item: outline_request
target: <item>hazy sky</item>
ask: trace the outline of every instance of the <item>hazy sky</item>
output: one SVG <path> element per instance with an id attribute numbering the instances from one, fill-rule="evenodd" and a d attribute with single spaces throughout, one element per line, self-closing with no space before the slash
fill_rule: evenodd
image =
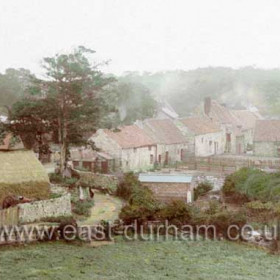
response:
<path id="1" fill-rule="evenodd" d="M 22 67 L 30 69 L 36 73 L 40 72 L 40 61 L 43 57 L 67 50 L 79 45 L 84 45 L 97 51 L 96 56 L 100 59 L 112 59 L 111 64 L 104 70 L 119 74 L 127 70 L 152 71 L 182 69 L 193 69 L 198 67 L 217 66 L 240 67 L 250 65 L 267 68 L 280 66 L 280 0 L 154 0 L 25 0 L 0 0 L 0 72 L 9 67 Z"/>

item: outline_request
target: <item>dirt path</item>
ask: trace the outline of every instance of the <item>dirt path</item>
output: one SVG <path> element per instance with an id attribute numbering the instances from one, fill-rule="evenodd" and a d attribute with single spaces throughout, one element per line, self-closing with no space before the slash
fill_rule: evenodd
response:
<path id="1" fill-rule="evenodd" d="M 99 192 L 95 192 L 95 196 L 94 199 L 95 205 L 92 207 L 91 212 L 91 216 L 85 220 L 79 222 L 79 225 L 92 225 L 97 223 L 102 220 L 113 221 L 117 219 L 121 208 L 123 204 L 123 203 L 119 198 L 112 196 L 103 194 Z"/>

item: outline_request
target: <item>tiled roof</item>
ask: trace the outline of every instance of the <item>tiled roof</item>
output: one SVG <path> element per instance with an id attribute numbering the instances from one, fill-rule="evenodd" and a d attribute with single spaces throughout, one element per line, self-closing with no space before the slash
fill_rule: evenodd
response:
<path id="1" fill-rule="evenodd" d="M 255 127 L 256 121 L 257 120 L 259 119 L 259 116 L 252 112 L 248 110 L 231 110 L 231 111 L 239 120 L 242 124 L 242 129 L 252 129 Z"/>
<path id="2" fill-rule="evenodd" d="M 134 148 L 146 146 L 154 145 L 155 143 L 142 129 L 135 125 L 130 125 L 128 126 L 124 126 L 120 128 L 120 131 L 116 132 L 106 129 L 104 131 L 107 135 L 109 137 L 119 144 L 122 148 Z"/>
<path id="3" fill-rule="evenodd" d="M 222 124 L 231 124 L 237 126 L 241 126 L 242 124 L 242 123 L 236 115 L 228 108 L 218 103 L 217 101 L 213 100 L 211 102 L 211 110 L 209 114 L 209 117 L 215 121 L 216 121 Z"/>
<path id="4" fill-rule="evenodd" d="M 168 144 L 166 145 L 184 143 L 186 142 L 186 140 L 180 131 L 172 121 L 168 119 L 149 119 L 145 121 L 144 122 L 144 130 L 153 138 L 156 143 L 163 144 Z"/>
<path id="5" fill-rule="evenodd" d="M 196 135 L 201 135 L 211 133 L 220 132 L 221 130 L 219 126 L 214 122 L 209 119 L 210 118 L 204 117 L 192 117 L 188 118 L 182 119 L 180 121 L 192 132 Z"/>
<path id="6" fill-rule="evenodd" d="M 280 120 L 257 120 L 256 123 L 254 139 L 254 141 L 261 142 L 280 142 Z"/>

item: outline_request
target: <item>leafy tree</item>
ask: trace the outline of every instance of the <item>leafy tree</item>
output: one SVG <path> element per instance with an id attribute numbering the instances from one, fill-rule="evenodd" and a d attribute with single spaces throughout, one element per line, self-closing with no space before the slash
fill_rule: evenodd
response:
<path id="1" fill-rule="evenodd" d="M 5 107 L 8 108 L 17 101 L 25 95 L 26 90 L 29 86 L 34 76 L 30 71 L 22 68 L 18 69 L 15 69 L 11 68 L 6 70 L 4 74 L 0 74 L 0 113 L 7 113 Z"/>
<path id="2" fill-rule="evenodd" d="M 114 101 L 118 109 L 117 119 L 119 124 L 130 124 L 138 120 L 144 120 L 142 119 L 153 117 L 156 109 L 156 102 L 152 96 L 148 88 L 139 83 L 135 82 L 119 82 L 114 84 L 111 90 Z"/>
<path id="3" fill-rule="evenodd" d="M 100 64 L 92 64 L 89 60 L 94 51 L 81 46 L 76 49 L 71 53 L 67 54 L 57 54 L 56 56 L 44 58 L 43 66 L 46 72 L 47 80 L 39 80 L 34 79 L 33 84 L 29 87 L 29 91 L 34 97 L 24 99 L 13 106 L 12 114 L 11 118 L 12 128 L 23 133 L 35 131 L 37 135 L 47 132 L 57 136 L 57 140 L 60 145 L 61 156 L 60 171 L 62 174 L 66 165 L 67 157 L 67 149 L 70 144 L 81 144 L 86 142 L 86 133 L 94 132 L 99 126 L 102 119 L 108 112 L 111 107 L 105 102 L 104 95 L 104 90 L 114 79 L 107 77 L 99 70 Z"/>

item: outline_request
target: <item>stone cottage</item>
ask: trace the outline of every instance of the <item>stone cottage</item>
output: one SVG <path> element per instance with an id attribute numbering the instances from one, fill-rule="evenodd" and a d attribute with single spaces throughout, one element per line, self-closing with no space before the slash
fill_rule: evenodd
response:
<path id="1" fill-rule="evenodd" d="M 155 141 L 151 138 L 140 128 L 136 125 L 131 125 L 127 126 L 124 126 L 118 129 L 113 130 L 105 129 L 100 129 L 89 139 L 94 142 L 97 147 L 107 154 L 114 158 L 118 162 L 118 166 L 124 171 L 133 171 L 148 170 L 154 167 L 154 164 L 156 160 L 156 145 Z"/>
<path id="2" fill-rule="evenodd" d="M 136 122 L 139 127 L 143 128 L 146 133 L 150 136 L 157 145 L 156 156 L 156 160 L 158 165 L 166 165 L 174 163 L 183 161 L 188 147 L 187 142 L 185 138 L 179 129 L 178 129 L 171 119 L 148 119 L 142 122 Z"/>
<path id="3" fill-rule="evenodd" d="M 255 123 L 260 117 L 256 112 L 252 112 L 248 110 L 233 110 L 227 107 L 208 97 L 205 99 L 204 106 L 204 115 L 208 117 L 213 121 L 218 123 L 222 127 L 224 135 L 225 143 L 225 153 L 238 154 L 243 154 L 252 149 Z"/>
<path id="4" fill-rule="evenodd" d="M 188 118 L 180 119 L 177 123 L 177 125 L 188 140 L 189 146 L 189 150 L 190 154 L 201 157 L 214 155 L 217 154 L 223 154 L 224 152 L 225 143 L 222 130 L 219 125 L 212 121 L 206 117 L 192 117 Z"/>
<path id="5" fill-rule="evenodd" d="M 77 169 L 83 169 L 96 173 L 101 173 L 105 174 L 112 173 L 118 170 L 117 169 L 117 168 L 115 160 L 112 156 L 103 152 L 99 152 L 95 151 L 90 148 L 84 148 L 80 147 L 78 148 L 71 148 L 70 150 L 71 160 L 74 168 Z"/>
<path id="6" fill-rule="evenodd" d="M 254 136 L 254 155 L 256 156 L 273 157 L 280 157 L 280 120 L 259 120 L 256 122 L 256 126 Z"/>
<path id="7" fill-rule="evenodd" d="M 154 194 L 157 199 L 163 202 L 167 203 L 176 200 L 182 200 L 187 203 L 193 202 L 193 189 L 192 176 L 185 174 L 169 174 L 147 173 L 143 173 L 139 175 L 139 180 L 142 184 L 144 186 L 148 187 Z"/>

